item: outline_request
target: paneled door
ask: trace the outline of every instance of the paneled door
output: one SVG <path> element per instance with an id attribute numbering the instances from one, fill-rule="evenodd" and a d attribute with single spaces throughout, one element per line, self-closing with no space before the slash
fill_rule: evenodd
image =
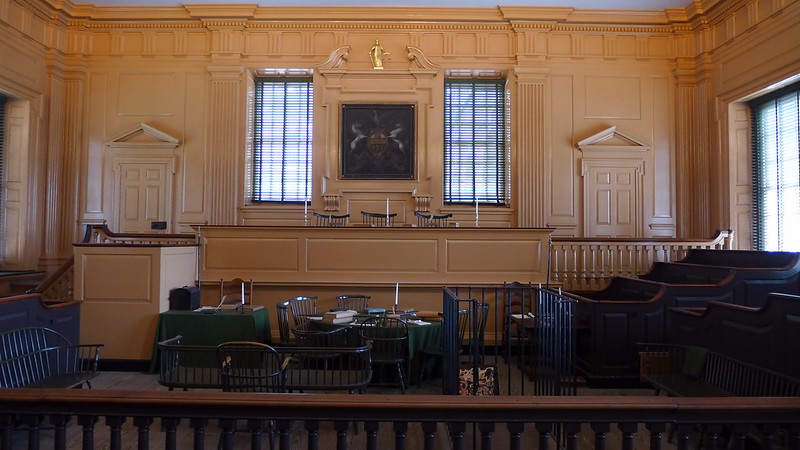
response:
<path id="1" fill-rule="evenodd" d="M 585 175 L 585 206 L 587 237 L 607 237 L 620 238 L 639 237 L 639 225 L 641 214 L 638 174 L 638 169 L 634 167 L 606 167 L 598 166 L 589 168 Z"/>
<path id="2" fill-rule="evenodd" d="M 118 192 L 117 217 L 118 233 L 153 233 L 152 223 L 156 221 L 165 221 L 168 229 L 159 231 L 169 233 L 170 217 L 171 171 L 167 162 L 120 162 L 118 166 Z"/>

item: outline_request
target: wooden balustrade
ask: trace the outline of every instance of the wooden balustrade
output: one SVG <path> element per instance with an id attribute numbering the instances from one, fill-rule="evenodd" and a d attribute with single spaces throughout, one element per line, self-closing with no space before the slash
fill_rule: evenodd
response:
<path id="1" fill-rule="evenodd" d="M 116 233 L 109 230 L 106 224 L 99 224 L 95 225 L 87 225 L 82 243 L 99 244 L 127 244 L 150 245 L 156 244 L 169 245 L 184 245 L 197 243 L 197 238 L 195 234 L 134 233 Z"/>
<path id="2" fill-rule="evenodd" d="M 553 283 L 567 290 L 591 290 L 603 288 L 609 279 L 615 276 L 634 276 L 647 272 L 655 261 L 669 262 L 681 260 L 690 249 L 731 249 L 734 231 L 730 230 L 720 230 L 712 239 L 677 239 L 663 238 L 641 239 L 587 238 L 575 238 L 553 237 L 551 247 L 550 278 Z"/>
<path id="3" fill-rule="evenodd" d="M 279 448 L 349 448 L 390 448 L 392 441 L 395 449 L 414 448 L 433 449 L 443 433 L 455 449 L 467 448 L 480 442 L 481 448 L 569 448 L 608 448 L 634 449 L 634 445 L 656 449 L 674 445 L 679 450 L 701 443 L 708 449 L 728 444 L 737 449 L 756 442 L 766 445 L 761 448 L 800 448 L 800 398 L 680 398 L 648 396 L 594 396 L 554 397 L 375 395 L 324 394 L 320 395 L 161 391 L 8 389 L 0 391 L 0 448 L 63 448 L 83 439 L 83 448 L 177 448 L 189 448 L 189 441 L 198 449 L 215 447 L 221 433 L 221 448 L 233 448 L 233 428 L 238 421 L 237 441 L 259 443 L 267 438 L 267 419 L 275 425 Z M 668 443 L 666 429 L 674 424 L 677 439 L 675 444 Z M 559 440 L 561 446 L 554 447 L 553 439 Z M 239 431 L 246 422 L 248 431 Z"/>

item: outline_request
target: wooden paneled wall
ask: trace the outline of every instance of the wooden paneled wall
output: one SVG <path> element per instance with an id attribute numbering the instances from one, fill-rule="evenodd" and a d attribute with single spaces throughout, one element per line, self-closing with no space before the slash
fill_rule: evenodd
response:
<path id="1" fill-rule="evenodd" d="M 317 8 L 200 4 L 149 8 L 120 8 L 38 0 L 13 0 L 0 6 L 0 60 L 15 62 L 0 65 L 0 90 L 22 104 L 22 134 L 6 152 L 25 155 L 17 173 L 29 173 L 14 223 L 6 223 L 5 266 L 48 267 L 69 256 L 84 223 L 108 222 L 115 231 L 122 215 L 119 162 L 175 161 L 165 173 L 169 210 L 167 232 L 189 232 L 192 225 L 299 225 L 303 219 L 303 206 L 253 205 L 247 199 L 248 96 L 252 77 L 264 70 L 300 69 L 313 71 L 316 96 L 312 211 L 342 212 L 381 208 L 388 198 L 405 223 L 421 204 L 434 213 L 453 213 L 456 221 L 470 223 L 473 209 L 442 204 L 442 82 L 452 70 L 506 75 L 511 109 L 511 205 L 481 210 L 481 227 L 552 227 L 556 236 L 587 236 L 604 220 L 613 222 L 608 233 L 644 237 L 702 237 L 747 223 L 748 205 L 740 173 L 747 156 L 734 129 L 743 131 L 741 110 L 728 107 L 800 72 L 800 49 L 794 44 L 800 31 L 800 3 L 796 0 L 710 0 L 688 3 L 686 8 L 642 12 L 519 7 L 477 8 Z M 340 106 L 347 103 L 412 103 L 417 106 L 416 169 L 413 180 L 342 180 L 339 166 Z M 577 143 L 615 126 L 614 143 L 646 148 L 636 166 L 637 187 L 622 206 L 599 204 L 582 168 L 585 155 Z M 373 70 L 367 55 L 376 38 L 389 53 L 383 70 Z M 116 138 L 143 124 L 157 131 Z M 631 151 L 607 159 L 612 163 L 630 158 Z M 178 145 L 165 148 L 163 136 L 175 137 Z M 747 233 L 738 233 L 740 247 L 747 245 Z M 129 143 L 124 152 L 110 143 Z"/>

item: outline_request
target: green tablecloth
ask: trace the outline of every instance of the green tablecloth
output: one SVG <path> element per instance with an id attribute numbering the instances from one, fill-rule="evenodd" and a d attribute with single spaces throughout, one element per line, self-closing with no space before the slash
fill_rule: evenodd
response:
<path id="1" fill-rule="evenodd" d="M 416 384 L 420 369 L 419 370 L 420 359 L 419 354 L 422 349 L 431 347 L 435 348 L 441 346 L 442 332 L 442 326 L 441 322 L 432 322 L 427 325 L 408 324 L 409 340 L 409 365 L 408 370 L 409 384 Z M 331 329 L 336 327 L 347 326 L 351 328 L 351 335 L 355 339 L 359 338 L 357 325 L 344 325 L 332 324 L 316 320 L 312 321 L 314 328 L 323 329 Z"/>
<path id="2" fill-rule="evenodd" d="M 271 335 L 267 310 L 263 308 L 258 310 L 245 312 L 224 310 L 219 311 L 215 314 L 207 314 L 191 311 L 167 311 L 159 315 L 150 369 L 154 373 L 158 367 L 158 361 L 157 342 L 179 335 L 183 336 L 182 344 L 190 345 L 216 346 L 224 342 L 242 340 L 270 343 Z"/>

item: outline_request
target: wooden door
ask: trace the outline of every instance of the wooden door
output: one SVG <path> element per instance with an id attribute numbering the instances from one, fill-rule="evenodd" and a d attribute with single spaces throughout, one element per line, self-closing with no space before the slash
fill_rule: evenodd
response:
<path id="1" fill-rule="evenodd" d="M 639 217 L 642 213 L 639 203 L 637 169 L 632 167 L 593 167 L 586 173 L 585 180 L 585 210 L 587 221 L 587 237 L 603 237 L 626 238 L 639 236 L 638 227 Z"/>
<path id="2" fill-rule="evenodd" d="M 118 232 L 125 233 L 153 233 L 152 222 L 163 221 L 167 223 L 167 229 L 157 231 L 169 233 L 170 217 L 169 198 L 170 192 L 169 185 L 171 172 L 166 163 L 154 162 L 121 162 L 118 167 Z"/>

